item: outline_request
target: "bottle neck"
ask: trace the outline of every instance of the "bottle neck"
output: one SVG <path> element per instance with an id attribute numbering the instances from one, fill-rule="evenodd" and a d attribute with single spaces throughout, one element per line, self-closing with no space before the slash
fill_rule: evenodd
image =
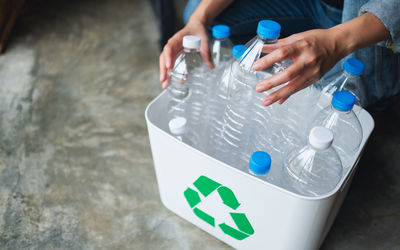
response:
<path id="1" fill-rule="evenodd" d="M 317 148 L 313 146 L 310 142 L 308 142 L 309 148 L 311 148 L 313 151 L 318 152 L 324 151 L 330 148 L 331 146 L 328 147 L 323 149 Z"/>
<path id="2" fill-rule="evenodd" d="M 196 53 L 200 52 L 200 49 L 196 49 L 186 48 L 184 46 L 183 51 L 186 53 Z"/>
<path id="3" fill-rule="evenodd" d="M 259 35 L 257 35 L 258 39 L 262 40 L 264 43 L 265 44 L 273 44 L 277 43 L 278 39 L 277 38 L 273 39 L 271 39 L 265 38 Z"/>
<path id="4" fill-rule="evenodd" d="M 261 177 L 266 176 L 269 172 L 268 170 L 267 172 L 262 174 L 253 172 L 250 168 L 249 170 L 248 170 L 251 175 Z"/>
<path id="5" fill-rule="evenodd" d="M 212 39 L 222 41 L 230 39 L 228 38 L 230 37 L 219 38 L 215 38 L 215 37 Z"/>
<path id="6" fill-rule="evenodd" d="M 351 112 L 352 110 L 352 109 L 345 111 L 340 110 L 336 109 L 333 105 L 331 105 L 331 109 L 340 114 L 347 114 Z"/>
<path id="7" fill-rule="evenodd" d="M 351 74 L 344 70 L 343 69 L 343 73 L 346 78 L 360 78 L 360 76 L 359 75 L 355 75 Z"/>

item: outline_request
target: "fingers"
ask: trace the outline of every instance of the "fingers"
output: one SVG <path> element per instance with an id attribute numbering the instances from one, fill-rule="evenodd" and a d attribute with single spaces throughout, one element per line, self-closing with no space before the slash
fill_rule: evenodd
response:
<path id="1" fill-rule="evenodd" d="M 167 80 L 163 82 L 162 85 L 162 89 L 167 89 L 168 85 L 168 80 Z"/>
<path id="2" fill-rule="evenodd" d="M 263 105 L 267 106 L 279 100 L 283 99 L 282 103 L 285 99 L 286 99 L 291 95 L 301 89 L 300 87 L 306 80 L 303 76 L 298 76 L 290 82 L 285 86 L 272 93 L 266 97 L 265 97 L 263 101 Z"/>
<path id="3" fill-rule="evenodd" d="M 263 105 L 267 106 L 277 101 L 280 104 L 284 103 L 291 95 L 305 88 L 318 80 L 318 78 L 316 77 L 307 76 L 300 74 L 292 80 L 285 86 L 281 88 L 267 96 L 265 98 L 263 101 Z"/>
<path id="4" fill-rule="evenodd" d="M 263 104 L 267 106 L 277 101 L 281 104 L 287 100 L 289 96 L 315 82 L 337 62 L 337 58 L 335 55 L 334 47 L 327 38 L 328 33 L 324 30 L 312 30 L 305 32 L 296 34 L 284 39 L 279 40 L 277 45 L 265 46 L 264 51 L 271 51 L 269 54 L 259 59 L 253 66 L 253 70 L 262 70 L 272 65 L 277 62 L 287 59 L 292 59 L 293 64 L 283 71 L 270 78 L 264 80 L 255 87 L 258 92 L 269 90 L 286 82 L 289 83 L 270 94 L 264 99 Z"/>
<path id="5" fill-rule="evenodd" d="M 159 64 L 160 82 L 162 82 L 162 83 L 166 81 L 167 77 L 167 70 L 165 65 L 164 54 L 165 53 L 161 53 L 159 59 Z"/>
<path id="6" fill-rule="evenodd" d="M 289 97 L 285 98 L 283 98 L 278 101 L 279 104 L 283 104 Z"/>
<path id="7" fill-rule="evenodd" d="M 254 63 L 253 68 L 253 70 L 257 70 L 256 71 L 264 69 L 272 65 L 277 62 L 287 59 L 288 59 L 294 55 L 296 51 L 294 47 L 294 46 L 287 45 L 279 48 L 273 51 L 269 54 L 262 57 Z"/>
<path id="8" fill-rule="evenodd" d="M 165 89 L 168 87 L 169 76 L 168 71 L 169 69 L 166 64 L 166 56 L 165 49 L 160 55 L 159 59 L 160 75 L 160 81 L 162 84 L 162 88 Z"/>
<path id="9" fill-rule="evenodd" d="M 283 41 L 279 40 L 277 43 L 269 44 L 267 44 L 263 45 L 263 47 L 262 52 L 265 53 L 270 53 L 279 48 L 283 46 L 285 46 L 289 44 L 288 42 Z"/>
<path id="10" fill-rule="evenodd" d="M 165 66 L 168 70 L 169 69 L 171 68 L 172 60 L 172 54 L 171 45 L 167 44 L 164 48 L 163 52 L 164 56 Z"/>
<path id="11" fill-rule="evenodd" d="M 201 37 L 201 45 L 200 50 L 203 61 L 206 65 L 208 68 L 213 69 L 214 67 L 214 65 L 212 61 L 209 46 L 209 40 L 206 34 L 202 36 Z"/>
<path id="12" fill-rule="evenodd" d="M 182 38 L 178 38 L 174 36 L 168 41 L 167 45 L 164 46 L 163 52 L 165 55 L 164 54 L 165 64 L 166 68 L 169 70 L 173 67 L 173 63 L 177 54 L 181 49 L 182 51 Z"/>
<path id="13" fill-rule="evenodd" d="M 174 36 L 168 42 L 164 47 L 162 53 L 161 53 L 159 58 L 160 76 L 160 82 L 162 82 L 162 87 L 163 89 L 167 88 L 169 78 L 168 71 L 172 69 L 174 60 L 175 60 L 176 55 L 182 47 L 180 39 L 178 37 Z"/>
<path id="14" fill-rule="evenodd" d="M 281 47 L 281 45 L 277 43 L 273 43 L 275 44 L 267 44 L 263 45 L 263 47 L 262 52 L 265 53 L 270 53 L 275 50 Z"/>
<path id="15" fill-rule="evenodd" d="M 214 68 L 211 58 L 209 48 L 208 39 L 205 27 L 199 27 L 196 23 L 195 26 L 191 25 L 186 25 L 183 29 L 176 33 L 173 37 L 169 39 L 167 44 L 165 45 L 161 54 L 159 58 L 160 74 L 160 82 L 162 82 L 162 87 L 166 88 L 168 85 L 169 74 L 168 73 L 172 68 L 174 66 L 174 62 L 178 52 L 182 50 L 182 40 L 185 35 L 191 34 L 200 36 L 202 40 L 200 50 L 202 58 L 205 64 L 210 68 Z"/>
<path id="16" fill-rule="evenodd" d="M 256 91 L 259 92 L 263 92 L 285 83 L 288 82 L 296 77 L 304 68 L 304 64 L 300 63 L 295 63 L 288 67 L 288 68 L 277 74 L 260 82 L 256 87 Z"/>
<path id="17" fill-rule="evenodd" d="M 265 44 L 263 47 L 262 52 L 265 53 L 270 53 L 275 50 L 283 46 L 284 46 L 288 45 L 292 43 L 296 40 L 296 36 L 294 35 L 293 35 L 286 38 L 280 39 L 275 43 L 271 44 Z"/>

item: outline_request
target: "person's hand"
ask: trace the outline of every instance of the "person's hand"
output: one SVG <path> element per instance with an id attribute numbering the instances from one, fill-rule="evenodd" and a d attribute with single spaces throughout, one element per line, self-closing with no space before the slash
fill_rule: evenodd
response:
<path id="1" fill-rule="evenodd" d="M 285 83 L 287 84 L 264 98 L 263 105 L 267 106 L 277 101 L 281 104 L 286 100 L 294 93 L 316 82 L 338 62 L 342 58 L 347 54 L 340 50 L 333 32 L 329 30 L 316 29 L 296 34 L 286 38 L 278 40 L 276 44 L 265 45 L 262 52 L 270 53 L 259 59 L 253 66 L 253 70 L 262 70 L 272 65 L 277 62 L 287 59 L 293 59 L 293 64 L 283 71 L 275 75 L 260 82 L 256 87 L 256 92 L 263 92 Z"/>
<path id="2" fill-rule="evenodd" d="M 183 37 L 187 35 L 195 35 L 201 37 L 201 45 L 200 52 L 204 63 L 210 68 L 214 68 L 211 58 L 209 48 L 209 41 L 206 30 L 206 26 L 202 22 L 194 20 L 190 20 L 186 26 L 169 39 L 167 44 L 165 45 L 161 54 L 159 58 L 160 74 L 160 81 L 162 84 L 162 88 L 165 89 L 168 87 L 168 83 L 169 77 L 168 71 L 171 70 L 174 65 L 174 62 L 178 53 L 183 49 L 182 44 Z"/>

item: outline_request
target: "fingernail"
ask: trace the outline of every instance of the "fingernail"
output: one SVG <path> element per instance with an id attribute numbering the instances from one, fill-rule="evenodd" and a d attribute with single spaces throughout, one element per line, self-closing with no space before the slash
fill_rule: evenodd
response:
<path id="1" fill-rule="evenodd" d="M 259 92 L 263 91 L 263 86 L 261 85 L 257 85 L 256 87 L 256 91 Z"/>

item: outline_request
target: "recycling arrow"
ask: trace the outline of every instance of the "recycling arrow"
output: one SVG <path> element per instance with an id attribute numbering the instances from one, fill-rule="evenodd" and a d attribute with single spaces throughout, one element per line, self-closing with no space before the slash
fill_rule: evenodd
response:
<path id="1" fill-rule="evenodd" d="M 216 190 L 221 198 L 223 204 L 236 211 L 240 204 L 237 199 L 232 190 L 227 187 L 222 185 L 207 177 L 202 175 L 193 183 L 194 187 L 205 197 L 206 197 Z M 238 240 L 242 240 L 254 234 L 254 230 L 249 221 L 244 213 L 231 212 L 230 215 L 233 220 L 235 224 L 236 228 L 235 228 L 224 223 L 219 224 L 218 227 L 226 234 Z M 204 211 L 196 207 L 196 206 L 202 202 L 199 193 L 195 190 L 191 188 L 187 188 L 184 192 L 184 196 L 189 205 L 193 212 L 197 217 L 215 228 L 215 218 L 211 215 Z"/>

